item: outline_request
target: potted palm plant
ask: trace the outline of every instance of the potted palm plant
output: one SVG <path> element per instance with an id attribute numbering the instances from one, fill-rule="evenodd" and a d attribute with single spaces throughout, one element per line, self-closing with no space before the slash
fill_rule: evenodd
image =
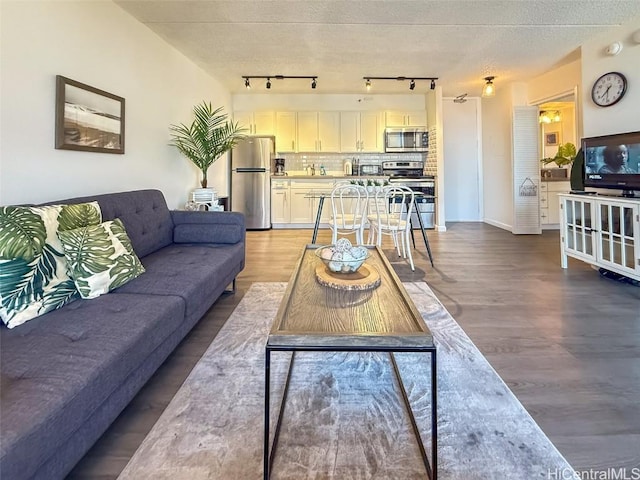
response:
<path id="1" fill-rule="evenodd" d="M 227 114 L 223 112 L 223 106 L 213 110 L 211 103 L 204 102 L 194 107 L 194 119 L 191 125 L 179 124 L 170 125 L 171 140 L 170 145 L 175 146 L 181 154 L 188 158 L 202 173 L 201 185 L 203 189 L 207 187 L 207 172 L 210 166 L 220 157 L 235 146 L 239 140 L 245 137 L 244 130 L 240 125 L 229 120 Z"/>

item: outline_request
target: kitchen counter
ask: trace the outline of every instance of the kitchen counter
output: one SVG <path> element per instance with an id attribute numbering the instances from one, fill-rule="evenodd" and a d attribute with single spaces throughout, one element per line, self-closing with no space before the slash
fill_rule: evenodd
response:
<path id="1" fill-rule="evenodd" d="M 331 180 L 339 179 L 350 180 L 358 180 L 375 179 L 384 180 L 389 178 L 389 176 L 376 176 L 372 175 L 364 176 L 342 175 L 338 174 L 334 175 L 330 174 L 326 175 L 320 175 L 290 174 L 285 176 L 279 175 L 271 175 L 272 178 L 285 180 L 289 179 L 322 180 L 324 179 Z"/>

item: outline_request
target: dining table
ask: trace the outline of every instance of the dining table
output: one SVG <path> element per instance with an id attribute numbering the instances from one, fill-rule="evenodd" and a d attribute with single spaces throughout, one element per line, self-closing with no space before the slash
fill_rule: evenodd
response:
<path id="1" fill-rule="evenodd" d="M 318 199 L 318 206 L 312 237 L 312 244 L 316 243 L 320 222 L 325 200 L 327 197 L 331 197 L 331 193 L 324 191 L 309 191 L 305 197 L 308 198 Z M 432 267 L 434 267 L 433 257 L 423 220 L 419 213 L 419 199 L 430 197 L 420 192 L 414 192 L 413 202 L 420 229 L 430 262 Z M 411 228 L 411 232 L 414 248 L 416 248 L 415 240 L 413 232 L 413 228 Z M 343 195 L 343 198 L 349 198 L 348 195 Z"/>

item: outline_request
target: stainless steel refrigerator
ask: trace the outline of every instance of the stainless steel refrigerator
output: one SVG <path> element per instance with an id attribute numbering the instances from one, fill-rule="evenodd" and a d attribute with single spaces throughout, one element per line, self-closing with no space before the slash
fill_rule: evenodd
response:
<path id="1" fill-rule="evenodd" d="M 271 221 L 270 201 L 271 197 L 270 186 L 271 165 L 275 152 L 275 136 L 250 136 L 239 142 L 233 149 L 230 156 L 231 160 L 231 181 L 230 198 L 231 210 L 245 214 L 246 229 L 271 229 Z"/>

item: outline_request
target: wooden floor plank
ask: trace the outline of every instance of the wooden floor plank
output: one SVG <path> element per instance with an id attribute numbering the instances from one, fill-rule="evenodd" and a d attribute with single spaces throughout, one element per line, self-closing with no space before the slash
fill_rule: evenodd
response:
<path id="1" fill-rule="evenodd" d="M 560 269 L 559 235 L 557 231 L 544 231 L 542 235 L 518 235 L 481 223 L 453 223 L 446 232 L 428 232 L 436 267 L 431 267 L 421 237 L 416 235 L 415 271 L 385 243 L 384 250 L 402 281 L 427 281 L 443 303 L 567 459 L 578 470 L 616 468 L 640 468 L 640 424 L 637 404 L 640 397 L 640 288 L 603 278 L 590 266 L 570 258 L 568 270 Z M 247 267 L 237 279 L 237 293 L 224 295 L 192 331 L 100 440 L 70 474 L 69 479 L 107 480 L 116 478 L 199 358 L 253 282 L 287 282 L 304 245 L 310 242 L 312 230 L 272 230 L 247 232 Z M 318 244 L 330 244 L 330 233 L 320 230 Z"/>

